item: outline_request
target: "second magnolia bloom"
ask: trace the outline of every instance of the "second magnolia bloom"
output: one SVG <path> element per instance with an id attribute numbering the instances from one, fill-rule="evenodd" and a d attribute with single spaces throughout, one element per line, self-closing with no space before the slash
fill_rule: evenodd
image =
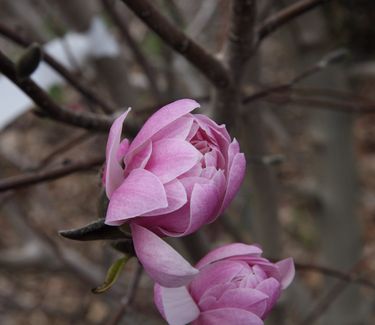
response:
<path id="1" fill-rule="evenodd" d="M 122 125 L 129 111 L 121 115 L 112 126 L 107 144 L 104 180 L 109 203 L 106 219 L 107 225 L 119 225 L 126 223 L 141 225 L 160 236 L 183 236 L 194 232 L 203 225 L 212 222 L 225 209 L 235 196 L 244 177 L 246 161 L 237 141 L 231 139 L 224 125 L 220 126 L 206 116 L 189 113 L 200 106 L 195 100 L 183 99 L 165 106 L 151 116 L 131 143 L 126 139 L 121 140 Z"/>
<path id="2" fill-rule="evenodd" d="M 183 325 L 191 322 L 195 325 L 214 325 L 218 324 L 227 325 L 263 325 L 263 321 L 276 303 L 281 293 L 292 281 L 294 277 L 294 264 L 292 259 L 288 258 L 276 263 L 271 262 L 261 256 L 262 251 L 259 246 L 237 243 L 224 246 L 212 251 L 196 264 L 197 273 L 187 285 L 176 288 L 168 288 L 156 283 L 154 300 L 157 308 L 170 325 Z"/>

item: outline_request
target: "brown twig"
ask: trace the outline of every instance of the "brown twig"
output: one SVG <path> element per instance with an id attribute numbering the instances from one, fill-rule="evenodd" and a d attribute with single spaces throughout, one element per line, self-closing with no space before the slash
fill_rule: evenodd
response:
<path id="1" fill-rule="evenodd" d="M 305 263 L 295 262 L 295 266 L 298 271 L 309 272 L 316 272 L 327 276 L 334 277 L 343 281 L 347 282 L 356 283 L 367 287 L 375 290 L 375 283 L 368 279 L 364 278 L 357 274 L 353 272 L 346 273 L 341 271 L 323 266 L 318 265 L 309 263 Z"/>
<path id="2" fill-rule="evenodd" d="M 49 153 L 39 161 L 37 166 L 34 168 L 30 168 L 31 171 L 35 170 L 39 170 L 47 165 L 59 155 L 67 151 L 80 144 L 88 139 L 93 135 L 87 132 L 82 132 L 84 133 L 80 133 L 65 141 L 60 145 L 56 145 L 56 147 Z"/>
<path id="3" fill-rule="evenodd" d="M 219 61 L 202 47 L 196 43 L 175 26 L 167 19 L 152 5 L 146 0 L 122 0 L 147 26 L 162 38 L 163 41 L 183 56 L 199 70 L 204 75 L 209 79 L 216 88 L 226 88 L 229 84 L 229 76 L 223 64 Z"/>
<path id="4" fill-rule="evenodd" d="M 114 7 L 114 5 L 111 0 L 102 0 L 102 4 L 119 30 L 123 39 L 124 39 L 127 44 L 132 52 L 135 60 L 137 61 L 139 66 L 143 71 L 148 81 L 149 86 L 151 91 L 158 102 L 162 102 L 162 97 L 160 92 L 156 78 L 156 74 L 154 70 L 133 37 L 130 33 L 126 24 L 122 17 L 118 13 Z"/>
<path id="5" fill-rule="evenodd" d="M 135 298 L 141 277 L 142 276 L 143 268 L 140 263 L 138 263 L 134 275 L 134 277 L 131 283 L 127 294 L 121 302 L 121 305 L 120 305 L 118 310 L 114 313 L 113 317 L 108 321 L 107 325 L 115 325 L 119 324 L 122 319 L 127 308 L 131 305 Z"/>
<path id="6" fill-rule="evenodd" d="M 295 18 L 299 17 L 304 14 L 320 5 L 330 0 L 301 0 L 285 8 L 265 20 L 257 29 L 258 39 L 258 43 L 280 27 L 284 25 L 289 22 Z"/>
<path id="7" fill-rule="evenodd" d="M 332 275 L 344 281 L 335 283 L 331 288 L 314 307 L 304 320 L 299 325 L 307 325 L 315 323 L 334 302 L 347 287 L 351 283 L 358 283 L 365 286 L 375 290 L 375 283 L 369 280 L 362 278 L 357 274 L 362 263 L 366 259 L 370 258 L 371 254 L 363 258 L 352 266 L 348 273 L 343 273 L 333 269 L 318 267 L 320 268 L 319 272 L 326 275 Z M 315 271 L 316 266 L 314 265 L 306 264 L 309 270 Z"/>
<path id="8" fill-rule="evenodd" d="M 79 113 L 64 109 L 55 103 L 44 90 L 39 87 L 36 83 L 29 78 L 25 78 L 21 80 L 17 77 L 14 64 L 0 51 L 0 71 L 15 84 L 37 104 L 47 115 L 47 116 L 64 123 L 92 130 L 107 132 L 113 122 L 112 118 L 96 114 L 86 112 L 84 113 Z"/>
<path id="9" fill-rule="evenodd" d="M 104 163 L 104 157 L 95 157 L 97 158 L 92 158 L 85 161 L 80 161 L 63 165 L 59 167 L 54 168 L 50 170 L 45 170 L 11 177 L 0 180 L 0 192 L 8 191 L 48 181 L 51 181 L 71 174 L 80 171 L 84 171 L 89 169 L 93 167 L 100 166 Z"/>
<path id="10" fill-rule="evenodd" d="M 243 99 L 243 104 L 246 104 L 256 100 L 258 100 L 271 94 L 275 93 L 288 91 L 295 85 L 305 79 L 319 72 L 324 69 L 331 64 L 339 60 L 347 54 L 347 51 L 344 49 L 337 49 L 337 50 L 330 52 L 322 57 L 320 60 L 297 75 L 289 81 L 283 84 L 272 86 L 268 88 L 263 89 Z"/>
<path id="11" fill-rule="evenodd" d="M 98 105 L 102 108 L 104 112 L 109 113 L 115 111 L 114 107 L 113 107 L 103 100 L 93 91 L 79 80 L 68 70 L 51 56 L 47 53 L 44 53 L 43 58 L 45 62 L 57 72 L 72 86 L 77 90 L 84 96 L 89 100 Z M 10 40 L 16 43 L 21 46 L 26 47 L 31 46 L 32 42 L 14 31 L 0 22 L 0 34 Z"/>
<path id="12" fill-rule="evenodd" d="M 305 107 L 309 107 L 313 109 L 321 109 L 347 113 L 371 114 L 375 113 L 375 104 L 368 103 L 352 102 L 348 102 L 344 100 L 341 101 L 329 99 L 314 98 L 310 98 L 302 96 L 298 96 L 291 94 L 284 95 L 273 95 L 265 99 L 266 101 L 274 103 L 282 104 L 295 105 Z"/>

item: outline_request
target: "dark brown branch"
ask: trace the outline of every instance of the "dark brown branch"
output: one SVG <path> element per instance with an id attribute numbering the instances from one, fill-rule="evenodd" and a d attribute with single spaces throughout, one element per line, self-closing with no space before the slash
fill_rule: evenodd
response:
<path id="1" fill-rule="evenodd" d="M 368 279 L 364 278 L 357 274 L 353 272 L 347 273 L 334 269 L 318 265 L 306 263 L 302 263 L 296 262 L 295 264 L 296 270 L 301 271 L 308 271 L 317 272 L 321 274 L 339 279 L 347 282 L 356 283 L 370 288 L 375 290 L 375 283 Z"/>
<path id="2" fill-rule="evenodd" d="M 0 192 L 16 189 L 44 182 L 50 181 L 69 175 L 76 172 L 87 170 L 93 167 L 100 166 L 104 163 L 104 157 L 97 157 L 89 160 L 71 163 L 57 167 L 53 169 L 36 172 L 15 176 L 0 180 Z"/>
<path id="3" fill-rule="evenodd" d="M 318 6 L 330 0 L 301 0 L 278 12 L 268 18 L 259 26 L 258 31 L 258 38 L 259 42 L 279 28 L 294 19 L 304 14 Z"/>
<path id="4" fill-rule="evenodd" d="M 64 123 L 92 130 L 107 132 L 109 129 L 113 121 L 112 119 L 104 116 L 90 113 L 78 113 L 64 109 L 55 103 L 44 90 L 39 87 L 36 83 L 29 78 L 26 78 L 21 80 L 17 77 L 14 64 L 0 51 L 0 71 L 16 85 L 35 102 L 43 112 L 47 114 L 47 116 Z"/>
<path id="5" fill-rule="evenodd" d="M 229 76 L 223 64 L 214 57 L 177 28 L 167 19 L 152 5 L 146 0 L 122 0 L 137 16 L 167 44 L 183 56 L 190 62 L 203 74 L 210 80 L 215 87 L 220 88 L 224 88 L 228 86 L 230 81 Z"/>
<path id="6" fill-rule="evenodd" d="M 245 66 L 248 60 L 251 56 L 254 45 L 254 28 L 256 13 L 256 0 L 232 0 L 232 12 L 231 23 L 228 42 L 227 59 L 229 68 L 232 74 L 233 81 L 239 84 L 241 78 L 245 72 Z"/>
<path id="7" fill-rule="evenodd" d="M 43 57 L 44 61 L 63 77 L 67 82 L 77 90 L 84 96 L 89 100 L 98 105 L 107 113 L 115 111 L 114 107 L 110 106 L 107 102 L 103 100 L 93 91 L 87 86 L 80 81 L 68 70 L 61 64 L 48 54 L 44 53 Z M 23 47 L 28 47 L 33 42 L 20 35 L 0 22 L 0 33 L 1 35 Z"/>
<path id="8" fill-rule="evenodd" d="M 134 58 L 138 63 L 139 67 L 143 70 L 144 74 L 148 80 L 148 82 L 150 89 L 154 96 L 157 101 L 161 102 L 162 98 L 161 94 L 159 90 L 156 78 L 156 74 L 154 70 L 130 33 L 127 26 L 125 22 L 115 9 L 111 0 L 102 0 L 103 7 L 104 7 L 110 16 L 113 21 L 116 25 L 121 33 L 122 38 L 123 38 L 129 47 L 133 54 Z"/>
<path id="9" fill-rule="evenodd" d="M 219 123 L 225 123 L 229 128 L 234 127 L 236 114 L 241 104 L 243 76 L 245 75 L 247 64 L 254 51 L 254 28 L 256 13 L 256 0 L 233 0 L 231 7 L 230 27 L 225 56 L 225 63 L 229 69 L 231 83 L 226 89 L 217 91 L 215 95 L 215 112 L 216 118 Z"/>

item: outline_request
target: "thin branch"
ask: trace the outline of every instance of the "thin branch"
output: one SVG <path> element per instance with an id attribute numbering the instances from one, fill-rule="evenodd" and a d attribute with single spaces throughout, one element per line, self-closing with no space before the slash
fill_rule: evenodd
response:
<path id="1" fill-rule="evenodd" d="M 115 325 L 120 324 L 121 321 L 127 308 L 131 305 L 135 298 L 140 281 L 143 270 L 142 264 L 138 263 L 134 275 L 134 277 L 131 283 L 127 294 L 121 302 L 121 304 L 119 308 L 114 314 L 112 318 L 108 321 L 107 325 Z"/>
<path id="2" fill-rule="evenodd" d="M 258 31 L 258 42 L 259 42 L 279 28 L 289 22 L 295 18 L 299 17 L 320 5 L 330 0 L 301 0 L 280 11 L 268 18 L 259 26 Z"/>
<path id="3" fill-rule="evenodd" d="M 36 103 L 43 112 L 47 113 L 47 116 L 64 123 L 92 130 L 107 132 L 109 129 L 113 121 L 112 119 L 101 115 L 90 113 L 79 113 L 64 109 L 54 102 L 43 89 L 39 87 L 36 83 L 29 78 L 26 78 L 21 80 L 17 77 L 14 64 L 0 51 L 0 71 L 16 85 Z"/>
<path id="4" fill-rule="evenodd" d="M 272 103 L 294 105 L 305 107 L 309 107 L 313 109 L 322 109 L 329 110 L 346 113 L 372 114 L 375 113 L 375 104 L 370 103 L 350 102 L 346 101 L 345 99 L 341 101 L 335 100 L 329 99 L 331 100 L 316 98 L 310 98 L 302 96 L 296 96 L 292 94 L 278 95 L 276 94 L 266 98 L 265 100 Z"/>
<path id="5" fill-rule="evenodd" d="M 80 133 L 65 141 L 62 144 L 58 145 L 49 153 L 39 161 L 37 167 L 33 169 L 39 170 L 44 167 L 50 163 L 52 161 L 59 155 L 71 149 L 92 137 L 92 134 L 91 134 L 87 132 L 82 132 L 84 133 Z"/>
<path id="6" fill-rule="evenodd" d="M 263 89 L 256 93 L 246 97 L 243 99 L 243 103 L 246 104 L 256 100 L 258 100 L 271 94 L 279 92 L 284 92 L 290 90 L 294 85 L 326 68 L 330 65 L 338 61 L 348 54 L 346 50 L 340 48 L 325 55 L 317 62 L 300 73 L 293 78 L 289 81 L 283 84 L 278 85 Z"/>
<path id="7" fill-rule="evenodd" d="M 85 85 L 80 81 L 68 70 L 51 56 L 47 53 L 44 53 L 43 58 L 46 63 L 57 72 L 72 86 L 84 96 L 89 100 L 98 105 L 102 108 L 104 112 L 109 113 L 115 111 L 114 107 L 113 107 L 103 100 L 93 91 L 89 87 Z M 0 34 L 10 40 L 16 43 L 21 46 L 26 47 L 30 46 L 33 42 L 18 34 L 14 31 L 0 22 Z"/>
<path id="8" fill-rule="evenodd" d="M 316 272 L 327 276 L 334 277 L 343 281 L 353 283 L 359 284 L 375 290 L 375 283 L 368 279 L 362 277 L 356 273 L 352 272 L 347 273 L 334 269 L 322 266 L 309 263 L 303 263 L 295 262 L 295 266 L 298 271 Z"/>
<path id="9" fill-rule="evenodd" d="M 303 321 L 300 325 L 306 325 L 315 323 L 324 313 L 340 295 L 347 287 L 351 283 L 358 283 L 366 286 L 374 290 L 375 290 L 375 283 L 365 279 L 359 277 L 358 273 L 360 268 L 363 261 L 372 257 L 374 253 L 371 253 L 366 256 L 353 265 L 348 273 L 338 276 L 337 271 L 328 269 L 329 272 L 327 272 L 327 268 L 322 269 L 328 276 L 331 272 L 335 274 L 335 277 L 339 278 L 345 282 L 336 282 L 331 288 L 316 305 Z M 312 267 L 308 263 L 307 266 Z"/>
<path id="10" fill-rule="evenodd" d="M 196 43 L 180 30 L 177 28 L 167 19 L 152 5 L 146 0 L 122 0 L 137 16 L 167 44 L 182 55 L 190 62 L 204 75 L 209 79 L 216 88 L 224 88 L 228 86 L 230 82 L 228 74 L 223 64 L 202 47 Z"/>
<path id="11" fill-rule="evenodd" d="M 138 63 L 139 67 L 143 70 L 144 74 L 148 80 L 148 82 L 150 89 L 154 96 L 157 101 L 162 102 L 162 97 L 158 85 L 155 72 L 153 68 L 137 44 L 137 43 L 133 37 L 130 33 L 126 24 L 124 20 L 118 13 L 114 7 L 113 1 L 109 0 L 102 0 L 102 4 L 121 33 L 122 38 L 123 38 L 129 47 L 133 54 L 134 58 Z"/>
<path id="12" fill-rule="evenodd" d="M 45 170 L 11 177 L 0 180 L 0 192 L 17 189 L 28 186 L 33 185 L 44 182 L 51 181 L 63 177 L 79 171 L 84 171 L 89 169 L 93 167 L 100 166 L 104 163 L 104 157 L 97 157 L 84 161 L 80 161 L 60 166 L 50 170 Z"/>

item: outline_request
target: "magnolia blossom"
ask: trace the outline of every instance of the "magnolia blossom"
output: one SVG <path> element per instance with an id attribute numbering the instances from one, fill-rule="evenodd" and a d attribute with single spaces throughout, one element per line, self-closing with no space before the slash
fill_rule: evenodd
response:
<path id="1" fill-rule="evenodd" d="M 294 264 L 292 259 L 288 258 L 276 263 L 271 262 L 261 256 L 262 251 L 259 246 L 236 243 L 221 247 L 209 253 L 196 265 L 197 273 L 193 279 L 184 286 L 173 288 L 169 288 L 156 284 L 154 290 L 154 300 L 157 308 L 170 325 L 181 325 L 189 323 L 193 325 L 262 325 L 265 318 L 276 303 L 281 293 L 292 281 L 294 277 Z M 144 237 L 151 234 L 144 233 Z"/>
<path id="2" fill-rule="evenodd" d="M 129 110 L 116 119 L 110 130 L 106 151 L 106 161 L 104 175 L 104 181 L 109 203 L 105 224 L 118 226 L 128 222 L 131 228 L 136 251 L 146 249 L 157 254 L 159 245 L 165 245 L 161 240 L 151 246 L 149 242 L 138 242 L 136 232 L 143 227 L 160 236 L 169 236 L 178 237 L 193 233 L 203 225 L 213 222 L 232 200 L 237 192 L 244 177 L 246 161 L 237 141 L 231 139 L 224 125 L 218 125 L 207 116 L 189 113 L 200 106 L 195 100 L 183 99 L 164 106 L 149 118 L 132 142 L 127 139 L 121 139 L 122 127 Z M 196 271 L 190 270 L 190 278 Z"/>

